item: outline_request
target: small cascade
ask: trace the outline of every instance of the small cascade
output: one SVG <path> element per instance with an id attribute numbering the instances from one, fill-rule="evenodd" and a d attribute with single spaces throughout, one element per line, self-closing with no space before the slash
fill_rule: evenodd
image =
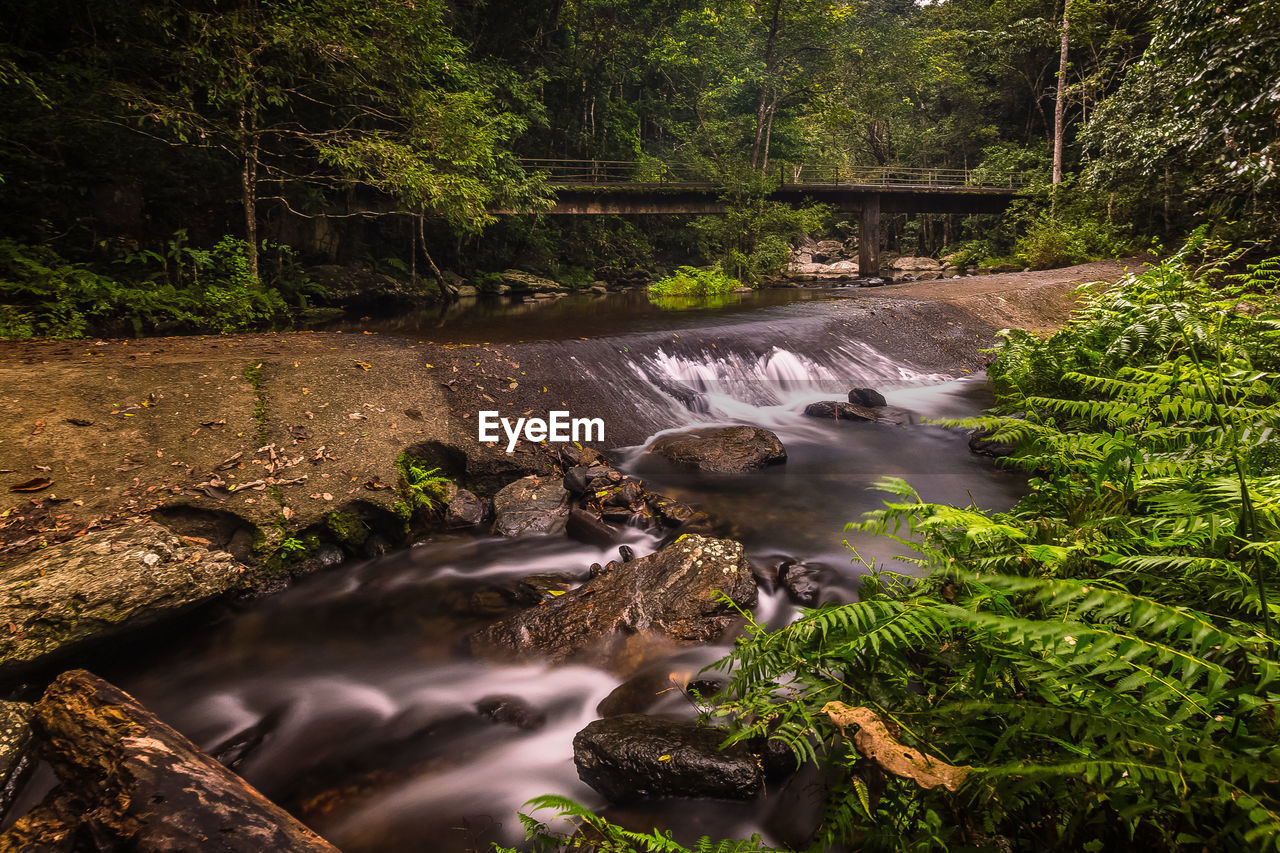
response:
<path id="1" fill-rule="evenodd" d="M 660 345 L 647 354 L 639 347 L 596 349 L 589 360 L 598 367 L 583 373 L 605 378 L 615 393 L 622 392 L 654 430 L 700 422 L 774 420 L 777 412 L 796 412 L 817 399 L 843 399 L 851 386 L 871 386 L 883 391 L 943 383 L 953 377 L 923 370 L 906 362 L 895 361 L 864 342 L 855 341 L 808 351 L 767 344 L 761 349 L 748 348 L 740 341 L 723 347 L 718 343 L 697 348 Z"/>

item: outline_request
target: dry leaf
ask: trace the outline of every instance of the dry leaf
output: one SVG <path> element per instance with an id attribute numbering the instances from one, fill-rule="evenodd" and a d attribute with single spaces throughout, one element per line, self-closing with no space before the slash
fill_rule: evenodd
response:
<path id="1" fill-rule="evenodd" d="M 954 766 L 900 743 L 874 711 L 863 707 L 850 707 L 841 702 L 828 702 L 822 709 L 842 732 L 848 725 L 856 725 L 858 730 L 854 737 L 855 746 L 864 757 L 875 762 L 886 771 L 914 781 L 926 790 L 941 786 L 953 792 L 960 788 L 971 770 L 969 766 Z"/>
<path id="2" fill-rule="evenodd" d="M 33 492 L 40 491 L 49 487 L 53 484 L 53 480 L 42 477 L 38 477 L 10 487 L 9 492 Z"/>

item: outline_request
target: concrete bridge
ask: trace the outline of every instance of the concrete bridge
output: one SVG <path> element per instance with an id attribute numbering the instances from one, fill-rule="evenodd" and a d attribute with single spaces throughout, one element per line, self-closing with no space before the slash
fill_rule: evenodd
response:
<path id="1" fill-rule="evenodd" d="M 1007 175 L 995 176 L 976 170 L 884 166 L 860 167 L 786 165 L 779 167 L 777 188 L 770 193 L 769 199 L 792 204 L 814 201 L 829 205 L 839 211 L 859 214 L 859 273 L 864 276 L 879 275 L 878 249 L 881 213 L 990 214 L 1003 212 L 1022 187 L 1021 179 Z M 555 195 L 555 204 L 544 213 L 557 215 L 722 214 L 726 206 L 723 186 L 696 174 L 655 162 L 623 161 L 528 159 L 521 162 L 527 170 L 543 174 Z"/>

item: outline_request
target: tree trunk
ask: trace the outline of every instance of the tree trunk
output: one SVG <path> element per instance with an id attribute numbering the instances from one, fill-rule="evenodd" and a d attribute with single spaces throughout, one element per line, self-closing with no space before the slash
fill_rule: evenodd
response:
<path id="1" fill-rule="evenodd" d="M 222 851 L 226 853 L 260 853 L 267 850 L 303 853 L 339 853 L 336 849 L 140 705 L 133 697 L 81 669 L 59 675 L 37 704 L 33 724 L 42 741 L 41 752 L 63 782 L 43 804 L 0 837 L 0 850 L 68 850 L 67 839 L 91 840 L 92 846 L 73 849 L 126 849 L 140 853 L 171 851 Z"/>
<path id="2" fill-rule="evenodd" d="M 420 213 L 418 217 L 418 235 L 424 257 L 432 274 L 436 280 L 443 296 L 449 299 L 457 299 L 457 293 L 448 283 L 434 261 L 427 248 L 427 243 L 425 237 L 424 215 Z"/>
<path id="3" fill-rule="evenodd" d="M 254 279 L 259 279 L 258 234 L 256 207 L 256 199 L 258 164 L 258 148 L 251 121 L 245 108 L 241 108 L 239 115 L 240 130 L 242 135 L 242 157 L 241 180 L 242 204 L 245 222 L 245 238 L 247 245 L 247 256 L 250 273 Z"/>
<path id="4" fill-rule="evenodd" d="M 1069 18 L 1070 0 L 1066 0 L 1064 4 L 1061 31 L 1061 42 L 1055 101 L 1055 112 L 1053 150 L 1053 174 L 1052 181 L 1055 186 L 1061 182 L 1063 177 L 1063 153 L 1065 130 L 1065 114 L 1066 102 L 1065 93 L 1067 81 L 1069 37 Z M 1056 190 L 1053 200 L 1056 206 Z"/>
<path id="5" fill-rule="evenodd" d="M 774 69 L 773 51 L 780 21 L 780 10 L 783 0 L 775 0 L 769 33 L 767 38 L 764 61 L 764 77 L 761 83 L 759 103 L 757 112 L 755 134 L 750 165 L 753 170 L 758 169 L 762 144 L 768 112 L 769 79 Z"/>

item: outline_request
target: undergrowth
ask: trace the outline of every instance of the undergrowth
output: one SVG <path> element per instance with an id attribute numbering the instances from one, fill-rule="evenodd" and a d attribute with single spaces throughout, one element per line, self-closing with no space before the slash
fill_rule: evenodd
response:
<path id="1" fill-rule="evenodd" d="M 185 232 L 179 231 L 158 250 L 142 250 L 125 255 L 112 264 L 96 265 L 68 260 L 50 247 L 27 245 L 0 239 L 0 337 L 23 339 L 33 337 L 76 338 L 88 335 L 138 335 L 178 331 L 228 333 L 278 325 L 288 319 L 291 307 L 303 307 L 324 292 L 304 276 L 290 248 L 264 241 L 259 256 L 262 279 L 250 275 L 246 243 L 228 235 L 207 250 L 189 246 Z"/>
<path id="2" fill-rule="evenodd" d="M 768 737 L 789 747 L 798 762 L 819 760 L 834 780 L 812 849 L 905 850 L 1280 850 L 1280 762 L 1276 708 L 1279 701 L 1276 586 L 1280 581 L 1280 457 L 1274 432 L 1280 417 L 1279 257 L 1227 274 L 1238 253 L 1213 261 L 1214 248 L 1198 232 L 1176 256 L 1093 297 L 1067 328 L 1045 339 L 1014 332 L 1004 337 L 991 372 L 1002 414 L 967 422 L 1019 447 L 1009 462 L 1032 473 L 1030 493 L 1007 513 L 930 503 L 902 479 L 881 481 L 891 500 L 854 526 L 893 537 L 910 549 L 907 574 L 871 567 L 858 602 L 809 610 L 785 628 L 769 630 L 751 620 L 732 653 L 719 664 L 732 678 L 711 715 L 727 725 L 729 743 Z M 528 830 L 545 846 L 634 851 L 687 850 L 664 835 L 624 833 L 562 802 L 544 801 L 576 826 L 568 835 L 529 819 Z M 717 846 L 705 838 L 697 849 L 755 849 Z"/>

